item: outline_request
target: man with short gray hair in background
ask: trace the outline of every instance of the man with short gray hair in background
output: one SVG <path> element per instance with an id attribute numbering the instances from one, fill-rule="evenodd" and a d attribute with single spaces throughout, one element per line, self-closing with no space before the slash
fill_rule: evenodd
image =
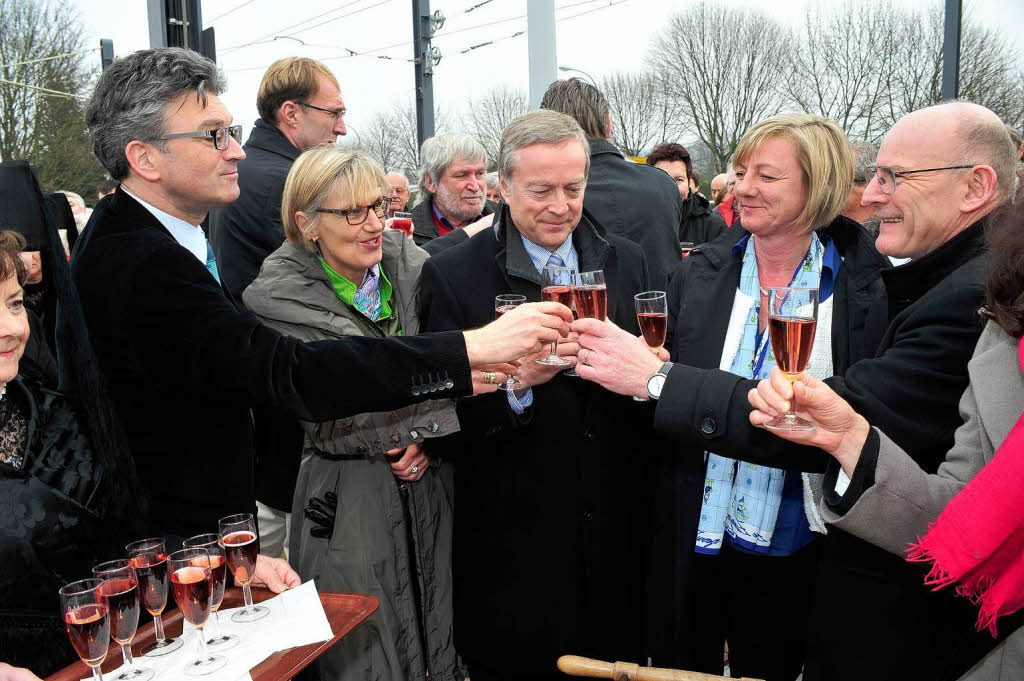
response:
<path id="1" fill-rule="evenodd" d="M 424 141 L 421 147 L 420 202 L 412 209 L 413 239 L 418 246 L 425 247 L 431 241 L 466 227 L 493 213 L 496 205 L 486 199 L 485 173 L 486 169 L 486 153 L 482 145 L 470 135 L 464 133 L 442 132 Z M 456 234 L 447 242 L 456 243 L 465 238 Z"/>
<path id="2" fill-rule="evenodd" d="M 854 158 L 854 171 L 851 192 L 841 214 L 861 224 L 874 239 L 878 236 L 880 220 L 874 214 L 874 208 L 870 205 L 864 206 L 861 201 L 866 187 L 873 176 L 873 169 L 877 154 L 877 148 L 868 141 L 850 142 Z"/>

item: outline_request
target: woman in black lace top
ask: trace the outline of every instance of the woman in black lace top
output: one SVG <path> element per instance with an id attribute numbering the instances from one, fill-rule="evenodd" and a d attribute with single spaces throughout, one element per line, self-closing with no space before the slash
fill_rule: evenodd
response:
<path id="1" fill-rule="evenodd" d="M 25 271 L 17 256 L 25 241 L 16 232 L 4 231 L 0 233 L 0 661 L 28 667 L 44 677 L 76 659 L 65 633 L 59 613 L 58 589 L 64 584 L 88 576 L 92 565 L 112 555 L 109 537 L 120 534 L 115 530 L 124 514 L 121 502 L 126 475 L 111 453 L 96 445 L 79 402 L 25 377 L 23 353 L 30 334 L 22 287 Z M 0 664 L 0 673 L 12 671 Z"/>

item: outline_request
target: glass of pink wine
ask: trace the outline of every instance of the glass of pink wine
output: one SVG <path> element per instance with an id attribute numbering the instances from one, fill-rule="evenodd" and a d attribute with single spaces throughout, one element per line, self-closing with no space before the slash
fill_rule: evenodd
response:
<path id="1" fill-rule="evenodd" d="M 212 611 L 213 583 L 209 552 L 204 548 L 189 548 L 173 552 L 168 558 L 171 587 L 176 602 L 184 618 L 197 629 L 198 656 L 186 665 L 183 672 L 187 676 L 201 676 L 210 674 L 224 667 L 227 661 L 225 656 L 208 653 L 203 629 L 209 618 Z"/>
<path id="2" fill-rule="evenodd" d="M 197 535 L 183 541 L 183 548 L 205 548 L 209 552 L 213 590 L 212 601 L 212 621 L 215 631 L 206 642 L 207 646 L 220 650 L 227 650 L 238 644 L 239 636 L 224 634 L 219 622 L 219 610 L 223 601 L 226 585 L 227 567 L 225 551 L 219 542 L 220 538 L 218 534 L 211 533 Z"/>
<path id="3" fill-rule="evenodd" d="M 62 616 L 68 636 L 78 656 L 91 670 L 95 681 L 104 681 L 100 668 L 108 652 L 110 630 L 108 608 L 100 592 L 103 580 L 92 578 L 69 583 L 59 590 L 60 604 Z"/>
<path id="4" fill-rule="evenodd" d="M 103 580 L 100 591 L 109 613 L 111 639 L 121 647 L 125 669 L 114 678 L 118 681 L 147 681 L 153 678 L 155 673 L 152 669 L 135 667 L 130 646 L 137 630 L 140 612 L 140 601 L 138 583 L 133 562 L 127 558 L 100 563 L 91 570 L 96 578 Z"/>
<path id="5" fill-rule="evenodd" d="M 575 319 L 592 318 L 605 321 L 607 316 L 607 290 L 603 270 L 572 273 L 572 306 Z M 574 368 L 564 373 L 569 376 L 580 376 Z"/>
<path id="6" fill-rule="evenodd" d="M 259 551 L 259 539 L 255 520 L 251 514 L 234 514 L 218 520 L 220 544 L 224 548 L 228 567 L 236 583 L 242 586 L 245 607 L 237 612 L 231 617 L 232 621 L 242 623 L 252 622 L 269 615 L 269 608 L 253 605 L 251 587 Z"/>
<path id="7" fill-rule="evenodd" d="M 664 346 L 667 333 L 668 312 L 667 307 L 667 297 L 665 291 L 651 291 L 635 294 L 634 299 L 638 323 L 646 343 L 654 354 Z"/>
<path id="8" fill-rule="evenodd" d="M 503 294 L 495 297 L 495 320 L 499 319 L 504 313 L 508 312 L 521 305 L 527 302 L 526 296 L 518 294 Z M 508 377 L 505 381 L 497 384 L 498 389 L 507 391 L 516 390 L 525 387 L 523 383 L 513 375 Z"/>
<path id="9" fill-rule="evenodd" d="M 148 538 L 127 544 L 126 549 L 134 566 L 139 587 L 140 598 L 142 605 L 151 615 L 154 621 L 156 642 L 143 652 L 144 657 L 162 656 L 178 650 L 183 644 L 182 638 L 170 639 L 166 637 L 162 621 L 162 613 L 166 607 L 168 595 L 167 553 L 164 540 L 160 538 Z"/>
<path id="10" fill-rule="evenodd" d="M 818 288 L 776 287 L 769 290 L 769 324 L 770 340 L 776 364 L 790 382 L 799 380 L 810 360 L 817 324 Z M 793 431 L 813 430 L 817 426 L 812 422 L 799 417 L 796 413 L 795 398 L 790 403 L 789 412 L 765 422 L 764 426 L 771 429 Z"/>
<path id="11" fill-rule="evenodd" d="M 570 268 L 552 265 L 547 265 L 542 272 L 542 280 L 541 297 L 542 301 L 556 302 L 571 308 L 572 304 L 572 278 L 574 271 Z M 536 360 L 537 364 L 548 366 L 569 366 L 570 362 L 557 355 L 557 340 L 551 343 L 549 355 Z"/>

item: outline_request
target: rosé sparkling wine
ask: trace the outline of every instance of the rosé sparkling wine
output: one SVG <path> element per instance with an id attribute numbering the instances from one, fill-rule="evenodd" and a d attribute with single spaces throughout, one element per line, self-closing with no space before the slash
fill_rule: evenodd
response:
<path id="1" fill-rule="evenodd" d="M 650 348 L 659 348 L 663 346 L 667 335 L 667 313 L 638 313 L 637 316 L 639 325 L 646 343 Z"/>
<path id="2" fill-rule="evenodd" d="M 89 666 L 95 666 L 101 663 L 107 653 L 109 642 L 109 620 L 107 607 L 100 604 L 92 604 L 75 607 L 66 612 L 64 618 L 66 631 L 73 646 L 80 658 Z"/>
<path id="3" fill-rule="evenodd" d="M 259 540 L 255 533 L 246 530 L 229 533 L 222 539 L 226 554 L 228 566 L 236 581 L 240 584 L 247 584 L 252 580 L 259 550 Z"/>
<path id="4" fill-rule="evenodd" d="M 605 285 L 585 285 L 573 289 L 574 302 L 580 318 L 592 318 L 604 321 L 607 316 L 607 289 Z"/>
<path id="5" fill-rule="evenodd" d="M 177 569 L 171 576 L 171 583 L 175 599 L 183 615 L 189 622 L 198 627 L 202 627 L 206 622 L 212 610 L 212 588 L 210 572 L 206 567 L 200 567 L 191 566 Z"/>
<path id="6" fill-rule="evenodd" d="M 790 381 L 796 381 L 809 364 L 816 328 L 816 319 L 809 319 L 770 317 L 770 338 L 777 365 L 785 374 Z"/>

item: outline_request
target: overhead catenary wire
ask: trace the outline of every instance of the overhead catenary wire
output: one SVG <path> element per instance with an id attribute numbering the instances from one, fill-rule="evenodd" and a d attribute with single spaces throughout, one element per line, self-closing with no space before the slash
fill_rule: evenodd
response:
<path id="1" fill-rule="evenodd" d="M 256 0 L 246 0 L 246 1 L 232 8 L 213 18 L 206 22 L 208 25 L 212 25 L 215 22 L 252 3 Z"/>
<path id="2" fill-rule="evenodd" d="M 91 48 L 34 59 L 4 64 L 0 64 L 0 68 L 4 68 L 34 64 L 63 58 L 73 56 L 99 51 L 99 47 Z"/>
<path id="3" fill-rule="evenodd" d="M 260 44 L 271 41 L 280 37 L 291 37 L 286 33 L 293 29 L 344 9 L 363 1 L 364 0 L 351 0 L 351 1 L 322 13 L 291 25 L 274 31 L 252 41 L 244 44 L 224 48 L 223 52 L 225 53 Z M 331 21 L 349 16 L 350 14 L 345 14 L 340 16 L 335 17 L 312 28 L 317 28 Z M 374 5 L 356 10 L 352 14 L 369 9 L 383 3 L 381 2 Z M 300 33 L 311 29 L 303 29 L 295 33 Z M 385 3 L 391 0 L 384 0 Z"/>
<path id="4" fill-rule="evenodd" d="M 16 86 L 23 87 L 39 91 L 47 95 L 73 99 L 86 100 L 86 96 L 73 93 L 69 93 L 24 83 L 17 82 L 2 78 L 0 78 L 0 83 L 10 84 Z"/>

